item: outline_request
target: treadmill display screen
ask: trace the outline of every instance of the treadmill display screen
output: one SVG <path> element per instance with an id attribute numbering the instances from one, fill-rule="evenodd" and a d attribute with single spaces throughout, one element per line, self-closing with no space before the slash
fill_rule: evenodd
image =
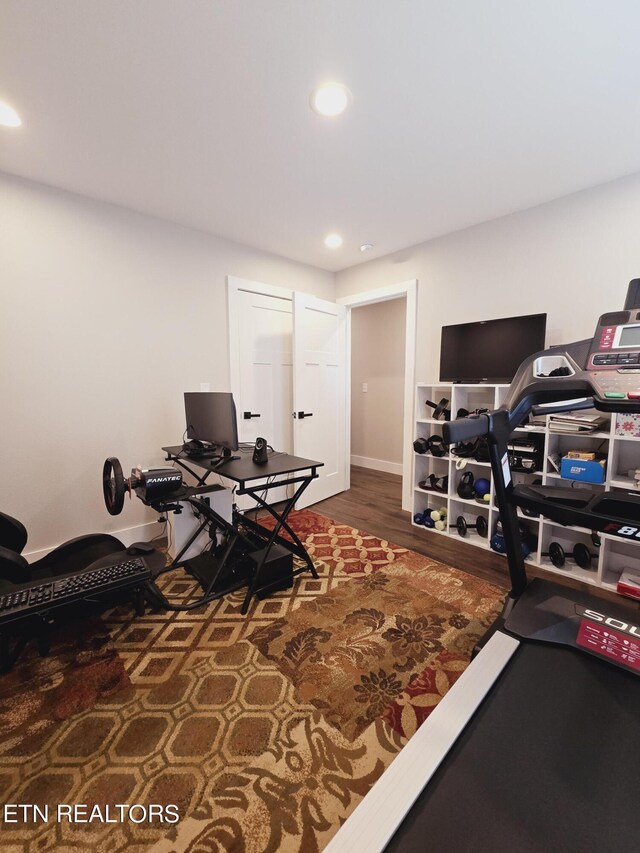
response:
<path id="1" fill-rule="evenodd" d="M 621 328 L 619 344 L 620 347 L 636 347 L 640 346 L 640 325 L 634 325 Z"/>
<path id="2" fill-rule="evenodd" d="M 633 670 L 640 672 L 640 640 L 612 628 L 609 624 L 593 622 L 583 619 L 580 623 L 576 644 L 598 656 L 607 658 L 622 666 L 626 666 Z M 609 622 L 619 623 L 617 619 L 608 619 Z M 620 623 L 621 627 L 626 623 Z"/>

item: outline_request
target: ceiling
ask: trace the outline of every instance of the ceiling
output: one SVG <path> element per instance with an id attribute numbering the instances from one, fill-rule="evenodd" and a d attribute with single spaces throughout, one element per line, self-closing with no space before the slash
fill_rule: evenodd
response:
<path id="1" fill-rule="evenodd" d="M 0 97 L 16 108 L 24 121 L 21 129 L 0 128 L 0 169 L 187 225 L 328 270 L 335 270 L 640 170 L 640 4 L 635 0 L 355 0 L 39 0 L 0 0 Z M 338 119 L 320 118 L 307 105 L 311 89 L 328 78 L 344 82 L 354 94 L 351 109 Z M 332 230 L 343 234 L 344 246 L 335 252 L 323 247 L 323 237 Z M 366 241 L 376 246 L 364 255 L 358 247 Z"/>

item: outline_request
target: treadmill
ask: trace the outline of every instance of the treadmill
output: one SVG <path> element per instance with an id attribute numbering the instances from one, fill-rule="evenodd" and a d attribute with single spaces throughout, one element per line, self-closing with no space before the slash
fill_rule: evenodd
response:
<path id="1" fill-rule="evenodd" d="M 389 851 L 441 853 L 580 853 L 606 851 L 629 853 L 640 850 L 640 610 L 636 603 L 610 603 L 556 583 L 527 578 L 518 526 L 517 507 L 523 507 L 563 524 L 577 525 L 624 540 L 640 540 L 640 493 L 619 490 L 594 494 L 585 489 L 513 484 L 508 459 L 508 437 L 532 413 L 594 408 L 610 413 L 640 413 L 640 279 L 631 281 L 624 310 L 601 315 L 593 338 L 539 352 L 522 363 L 509 389 L 505 403 L 498 410 L 443 424 L 444 440 L 449 444 L 487 436 L 496 498 L 504 534 L 511 585 L 502 614 L 478 645 L 473 661 L 324 849 L 330 853 Z"/>

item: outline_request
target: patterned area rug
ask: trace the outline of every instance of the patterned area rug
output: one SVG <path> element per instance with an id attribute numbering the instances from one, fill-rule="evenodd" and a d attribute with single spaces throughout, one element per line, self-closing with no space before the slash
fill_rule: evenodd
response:
<path id="1" fill-rule="evenodd" d="M 378 571 L 304 605 L 288 616 L 256 630 L 249 638 L 267 658 L 273 661 L 295 687 L 298 694 L 321 712 L 325 720 L 352 742 L 424 671 L 431 672 L 440 655 L 450 663 L 455 659 L 463 669 L 468 651 L 482 631 L 487 609 L 481 608 L 481 617 L 457 606 L 455 586 L 444 598 L 433 594 L 434 579 L 431 573 L 409 579 L 404 571 L 392 574 Z"/>
<path id="2" fill-rule="evenodd" d="M 102 811 L 120 804 L 177 804 L 180 823 L 117 821 L 0 823 L 0 844 L 7 853 L 48 850 L 153 853 L 173 851 L 320 851 L 466 666 L 473 643 L 497 613 L 504 592 L 470 576 L 307 510 L 291 515 L 291 523 L 317 564 L 318 581 L 303 573 L 291 589 L 253 603 L 247 616 L 241 616 L 242 591 L 193 612 L 149 613 L 138 619 L 125 607 L 59 635 L 48 660 L 27 653 L 9 676 L 0 677 L 0 787 L 3 803 L 29 803 L 54 812 L 58 803 L 98 805 Z M 178 572 L 162 576 L 163 592 L 173 600 L 189 600 L 195 584 Z"/>

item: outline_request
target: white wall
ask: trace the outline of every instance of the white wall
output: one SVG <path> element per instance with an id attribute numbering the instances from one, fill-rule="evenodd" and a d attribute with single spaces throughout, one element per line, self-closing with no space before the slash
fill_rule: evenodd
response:
<path id="1" fill-rule="evenodd" d="M 337 273 L 337 298 L 415 278 L 419 280 L 416 369 L 417 381 L 431 381 L 438 376 L 441 325 L 529 313 L 548 312 L 547 343 L 551 344 L 591 337 L 599 314 L 622 307 L 629 279 L 640 276 L 640 176 L 633 176 L 425 243 Z"/>
<path id="2" fill-rule="evenodd" d="M 126 504 L 122 515 L 111 519 L 104 508 L 101 490 L 101 466 L 108 455 L 118 456 L 126 470 L 136 464 L 162 463 L 161 445 L 180 442 L 184 428 L 182 393 L 208 381 L 212 390 L 229 390 L 226 275 L 234 275 L 335 299 L 334 275 L 166 222 L 5 175 L 0 175 L 0 387 L 2 394 L 2 449 L 0 485 L 0 509 L 24 521 L 30 533 L 27 552 L 46 548 L 84 532 L 117 531 L 157 518 L 136 500 Z"/>
<path id="3" fill-rule="evenodd" d="M 401 298 L 355 308 L 351 312 L 351 457 L 354 464 L 400 473 L 403 449 L 403 425 L 406 299 Z M 362 391 L 363 382 L 367 384 L 367 393 Z"/>

